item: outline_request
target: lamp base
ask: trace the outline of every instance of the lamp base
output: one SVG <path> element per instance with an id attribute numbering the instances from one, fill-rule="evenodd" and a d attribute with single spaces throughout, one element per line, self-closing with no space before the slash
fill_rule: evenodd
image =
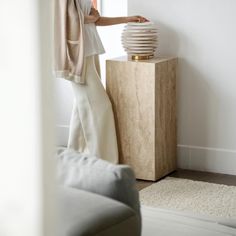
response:
<path id="1" fill-rule="evenodd" d="M 144 60 L 148 60 L 153 58 L 154 57 L 153 53 L 152 55 L 133 55 L 132 54 L 131 59 L 135 61 Z"/>

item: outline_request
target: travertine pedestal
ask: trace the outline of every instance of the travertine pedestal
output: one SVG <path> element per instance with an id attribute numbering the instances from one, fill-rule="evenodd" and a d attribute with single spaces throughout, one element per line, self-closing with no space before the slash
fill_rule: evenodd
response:
<path id="1" fill-rule="evenodd" d="M 176 72 L 177 58 L 161 58 L 138 62 L 128 60 L 126 56 L 118 59 L 107 60 L 106 67 L 106 88 L 112 103 L 115 117 L 118 141 L 119 149 L 120 163 L 131 165 L 135 172 L 137 179 L 152 180 L 154 181 L 168 174 L 176 169 Z"/>

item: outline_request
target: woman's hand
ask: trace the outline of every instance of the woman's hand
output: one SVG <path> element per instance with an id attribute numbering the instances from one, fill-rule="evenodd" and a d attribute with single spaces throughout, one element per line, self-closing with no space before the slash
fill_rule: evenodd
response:
<path id="1" fill-rule="evenodd" d="M 100 15 L 101 14 L 97 11 L 99 10 L 96 10 L 96 9 L 92 7 L 90 12 L 90 16 L 93 16 L 95 21 L 93 22 L 95 22 L 99 19 Z"/>
<path id="2" fill-rule="evenodd" d="M 85 15 L 85 24 L 93 23 L 97 22 L 100 17 L 100 15 L 98 11 L 94 8 L 91 8 L 90 15 Z"/>
<path id="3" fill-rule="evenodd" d="M 140 16 L 128 16 L 127 19 L 127 24 L 129 22 L 133 22 L 140 23 L 149 22 L 149 20 L 144 17 Z"/>

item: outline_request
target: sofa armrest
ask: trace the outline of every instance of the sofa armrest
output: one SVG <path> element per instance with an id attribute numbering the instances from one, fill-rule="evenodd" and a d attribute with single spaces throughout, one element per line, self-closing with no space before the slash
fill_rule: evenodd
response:
<path id="1" fill-rule="evenodd" d="M 59 183 L 60 185 L 72 187 L 84 190 L 102 195 L 116 200 L 125 204 L 129 206 L 139 214 L 140 214 L 140 209 L 139 196 L 138 192 L 136 188 L 136 182 L 134 173 L 130 167 L 126 165 L 115 165 L 103 160 L 80 153 L 69 149 L 65 149 L 64 151 L 60 152 L 57 156 L 58 161 L 57 172 Z"/>

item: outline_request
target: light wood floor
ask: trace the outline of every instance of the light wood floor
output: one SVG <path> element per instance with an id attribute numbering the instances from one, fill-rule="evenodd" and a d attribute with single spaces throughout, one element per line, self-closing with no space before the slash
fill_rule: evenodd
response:
<path id="1" fill-rule="evenodd" d="M 204 172 L 188 170 L 178 169 L 178 170 L 170 174 L 169 177 L 182 178 L 199 181 L 209 182 L 212 183 L 223 184 L 227 185 L 236 186 L 236 176 L 232 175 L 228 175 L 215 173 Z M 137 187 L 139 191 L 151 185 L 156 182 L 149 181 L 137 180 Z"/>

